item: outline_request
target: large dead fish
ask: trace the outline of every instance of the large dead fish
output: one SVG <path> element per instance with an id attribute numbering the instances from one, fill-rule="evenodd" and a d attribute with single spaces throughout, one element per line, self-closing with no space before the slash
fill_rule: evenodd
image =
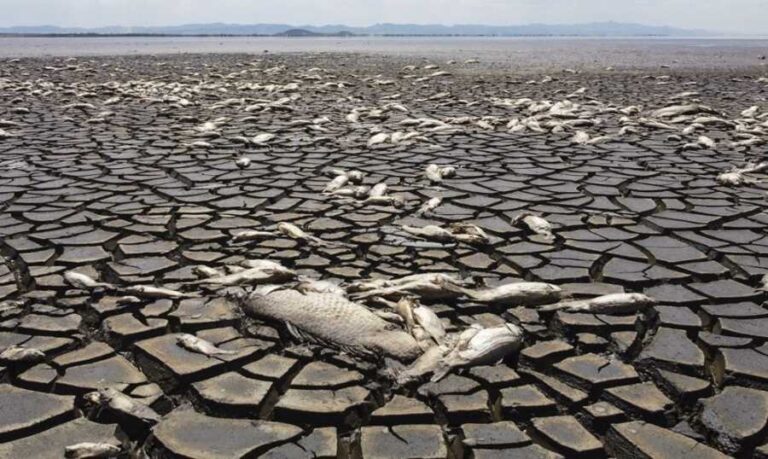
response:
<path id="1" fill-rule="evenodd" d="M 450 285 L 447 287 L 461 293 L 474 301 L 482 303 L 501 304 L 512 306 L 522 305 L 527 306 L 542 304 L 557 301 L 562 297 L 562 290 L 558 287 L 551 284 L 539 282 L 520 282 L 505 284 L 493 288 L 483 289 L 472 289 Z"/>
<path id="2" fill-rule="evenodd" d="M 642 311 L 648 307 L 656 304 L 656 301 L 652 298 L 643 294 L 635 293 L 616 293 L 614 294 L 609 294 L 585 300 L 578 300 L 562 302 L 541 307 L 539 311 L 556 311 L 560 310 L 568 312 L 578 312 L 609 315 L 616 315 L 633 314 Z"/>
<path id="3" fill-rule="evenodd" d="M 407 333 L 379 317 L 366 308 L 339 295 L 323 293 L 309 293 L 303 294 L 294 290 L 276 290 L 265 293 L 258 291 L 241 300 L 243 309 L 248 315 L 260 318 L 267 318 L 285 323 L 292 334 L 302 339 L 340 349 L 355 355 L 377 358 L 387 356 L 403 361 L 412 361 L 418 357 L 422 351 L 415 339 Z"/>

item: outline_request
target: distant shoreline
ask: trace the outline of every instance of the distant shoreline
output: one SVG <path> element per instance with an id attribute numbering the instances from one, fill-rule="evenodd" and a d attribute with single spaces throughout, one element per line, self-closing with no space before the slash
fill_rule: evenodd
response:
<path id="1" fill-rule="evenodd" d="M 612 38 L 617 39 L 640 38 L 685 39 L 734 39 L 757 40 L 767 38 L 763 36 L 687 36 L 652 34 L 620 35 L 552 34 L 518 34 L 514 35 L 468 34 L 312 34 L 300 35 L 278 34 L 169 34 L 143 33 L 121 33 L 109 34 L 87 33 L 0 33 L 0 37 L 41 38 L 129 38 L 133 37 L 140 38 L 276 38 L 414 38 L 422 37 L 427 38 Z"/>

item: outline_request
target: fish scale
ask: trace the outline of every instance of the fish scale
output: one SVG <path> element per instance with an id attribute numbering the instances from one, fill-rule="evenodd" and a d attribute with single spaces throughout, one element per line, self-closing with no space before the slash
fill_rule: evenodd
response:
<path id="1" fill-rule="evenodd" d="M 294 290 L 277 290 L 266 294 L 254 293 L 244 300 L 242 306 L 246 314 L 258 317 L 263 317 L 287 323 L 304 334 L 312 336 L 325 343 L 333 343 L 338 347 L 362 355 L 382 355 L 405 361 L 411 361 L 422 353 L 415 339 L 402 330 L 396 329 L 388 322 L 377 316 L 363 306 L 337 295 L 324 293 L 311 293 L 303 294 Z"/>

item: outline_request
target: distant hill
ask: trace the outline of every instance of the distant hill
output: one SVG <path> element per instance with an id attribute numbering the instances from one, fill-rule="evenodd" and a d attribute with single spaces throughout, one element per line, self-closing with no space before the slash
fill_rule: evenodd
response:
<path id="1" fill-rule="evenodd" d="M 308 37 L 325 35 L 408 36 L 586 36 L 609 37 L 648 36 L 675 37 L 712 36 L 717 34 L 709 31 L 683 29 L 664 26 L 652 26 L 628 23 L 602 22 L 581 24 L 536 24 L 505 26 L 475 25 L 454 25 L 394 24 L 386 23 L 363 27 L 351 27 L 343 25 L 297 26 L 282 24 L 227 24 L 219 23 L 150 27 L 135 27 L 115 26 L 92 28 L 75 28 L 51 26 L 27 26 L 0 28 L 0 34 L 39 35 L 62 35 L 83 34 L 116 35 L 136 34 L 143 35 L 231 35 L 241 36 L 252 35 Z"/>

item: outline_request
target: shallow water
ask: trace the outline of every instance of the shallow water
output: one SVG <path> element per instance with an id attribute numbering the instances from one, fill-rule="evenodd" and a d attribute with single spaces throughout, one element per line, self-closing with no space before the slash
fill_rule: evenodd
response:
<path id="1" fill-rule="evenodd" d="M 83 56 L 109 55 L 199 53 L 247 53 L 251 54 L 297 52 L 349 52 L 447 59 L 479 58 L 488 63 L 502 64 L 514 68 L 565 66 L 599 68 L 607 66 L 647 68 L 668 65 L 675 67 L 716 68 L 732 68 L 766 65 L 758 56 L 768 53 L 768 39 L 680 39 L 658 38 L 577 38 L 555 37 L 538 38 L 526 37 L 390 37 L 309 38 L 250 37 L 0 37 L 0 57 Z"/>

